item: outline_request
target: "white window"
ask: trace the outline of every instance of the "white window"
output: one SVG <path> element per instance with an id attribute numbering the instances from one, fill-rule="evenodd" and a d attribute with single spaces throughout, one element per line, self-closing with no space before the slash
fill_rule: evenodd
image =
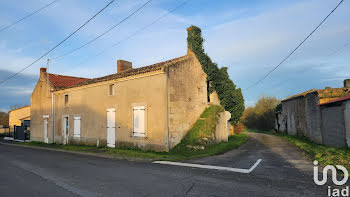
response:
<path id="1" fill-rule="evenodd" d="M 146 135 L 146 110 L 145 106 L 137 106 L 133 107 L 133 136 L 140 137 L 145 137 Z"/>
<path id="2" fill-rule="evenodd" d="M 109 92 L 109 96 L 113 96 L 114 94 L 114 84 L 110 84 L 109 87 L 109 91 L 108 89 Z"/>
<path id="3" fill-rule="evenodd" d="M 80 137 L 81 131 L 81 117 L 79 116 L 75 116 L 74 119 L 74 132 L 73 134 L 75 134 L 72 136 L 76 137 Z"/>

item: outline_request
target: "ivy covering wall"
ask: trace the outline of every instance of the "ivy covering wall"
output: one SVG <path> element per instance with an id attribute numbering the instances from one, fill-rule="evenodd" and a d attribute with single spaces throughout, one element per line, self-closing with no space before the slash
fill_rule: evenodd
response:
<path id="1" fill-rule="evenodd" d="M 243 112 L 245 108 L 244 105 L 244 99 L 240 88 L 236 88 L 236 86 L 230 78 L 227 71 L 227 67 L 218 68 L 218 65 L 211 60 L 209 56 L 205 52 L 203 46 L 204 40 L 201 35 L 201 29 L 195 26 L 191 26 L 188 30 L 188 36 L 187 40 L 189 49 L 192 50 L 201 64 L 204 72 L 207 74 L 207 80 L 211 82 L 210 92 L 216 91 L 219 97 L 222 106 L 224 106 L 225 110 L 231 112 L 231 122 L 234 126 L 239 122 Z"/>

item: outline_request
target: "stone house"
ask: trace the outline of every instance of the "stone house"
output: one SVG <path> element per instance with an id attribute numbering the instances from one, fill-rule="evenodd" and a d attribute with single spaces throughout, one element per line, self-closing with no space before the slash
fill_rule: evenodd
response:
<path id="1" fill-rule="evenodd" d="M 350 116 L 349 102 L 350 94 L 350 79 L 344 80 L 344 88 L 331 88 L 327 87 L 324 89 L 317 90 L 313 89 L 287 98 L 282 101 L 282 110 L 276 114 L 275 129 L 279 132 L 287 133 L 291 135 L 296 135 L 307 138 L 317 143 L 335 147 L 339 147 L 350 146 L 350 138 L 346 140 L 346 135 L 350 135 L 350 128 L 346 124 L 347 120 Z"/>
<path id="2" fill-rule="evenodd" d="M 45 68 L 40 68 L 40 77 L 31 97 L 31 140 L 49 143 L 55 142 L 64 144 L 77 143 L 96 145 L 105 145 L 112 147 L 119 145 L 135 146 L 144 149 L 150 149 L 158 151 L 168 151 L 182 140 L 184 136 L 197 120 L 209 104 L 221 104 L 216 93 L 209 94 L 207 76 L 202 69 L 201 65 L 193 52 L 189 50 L 185 56 L 143 67 L 133 68 L 132 63 L 122 60 L 117 60 L 117 73 L 102 77 L 91 79 L 65 76 L 47 73 Z M 228 133 L 228 121 L 231 115 L 222 115 L 224 126 L 220 126 L 220 139 L 227 139 Z"/>
<path id="3" fill-rule="evenodd" d="M 21 123 L 25 120 L 30 120 L 31 116 L 30 111 L 30 106 L 26 106 L 12 110 L 9 111 L 9 125 L 12 129 L 15 125 L 17 126 L 21 126 Z"/>

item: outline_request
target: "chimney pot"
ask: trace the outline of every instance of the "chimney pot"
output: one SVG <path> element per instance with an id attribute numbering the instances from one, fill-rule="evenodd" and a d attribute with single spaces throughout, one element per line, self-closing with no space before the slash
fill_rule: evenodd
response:
<path id="1" fill-rule="evenodd" d="M 132 62 L 130 62 L 123 60 L 117 60 L 117 73 L 119 73 L 127 70 L 132 69 Z"/>
<path id="2" fill-rule="evenodd" d="M 47 68 L 43 67 L 41 69 L 40 67 L 40 72 L 46 72 L 47 70 Z"/>
<path id="3" fill-rule="evenodd" d="M 350 79 L 345 79 L 344 82 L 344 88 L 350 88 Z"/>

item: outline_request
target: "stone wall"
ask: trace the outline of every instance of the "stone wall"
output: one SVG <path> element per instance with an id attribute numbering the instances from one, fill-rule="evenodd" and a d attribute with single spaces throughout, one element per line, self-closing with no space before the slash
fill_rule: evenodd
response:
<path id="1" fill-rule="evenodd" d="M 303 99 L 293 99 L 285 103 L 284 101 L 282 104 L 282 114 L 286 115 L 287 123 L 287 133 L 291 135 L 297 135 L 301 137 L 306 136 L 308 136 L 306 127 L 305 106 L 305 100 Z"/>
<path id="2" fill-rule="evenodd" d="M 344 104 L 345 106 L 344 113 L 345 127 L 345 131 L 347 146 L 350 147 L 350 102 L 349 100 Z"/>
<path id="3" fill-rule="evenodd" d="M 322 128 L 323 144 L 328 146 L 337 147 L 343 147 L 347 145 L 346 143 L 345 132 L 344 111 L 344 105 L 339 105 L 335 106 L 329 106 L 321 107 L 322 124 Z"/>
<path id="4" fill-rule="evenodd" d="M 229 127 L 230 123 L 228 122 L 231 117 L 231 115 L 229 112 L 225 111 L 219 114 L 219 118 L 217 123 L 216 126 L 215 135 L 215 139 L 216 143 L 222 142 L 225 141 L 225 142 L 228 141 L 229 131 Z"/>
<path id="5" fill-rule="evenodd" d="M 69 116 L 69 130 L 68 143 L 79 144 L 96 145 L 98 140 L 100 145 L 105 145 L 107 141 L 107 114 L 106 109 L 115 108 L 115 145 L 121 145 L 132 146 L 147 150 L 151 149 L 157 151 L 168 151 L 167 139 L 168 139 L 166 101 L 166 75 L 164 71 L 160 70 L 149 73 L 146 73 L 89 85 L 67 89 L 55 92 L 55 139 L 56 143 L 63 143 L 63 117 Z M 133 134 L 133 106 L 140 105 L 145 106 L 145 127 L 146 137 L 135 137 Z M 73 137 L 74 127 L 74 122 L 73 117 L 78 116 L 81 118 L 81 132 L 80 137 Z M 109 86 L 114 83 L 114 95 L 109 95 Z M 68 95 L 69 101 L 65 105 L 65 95 Z"/>
<path id="6" fill-rule="evenodd" d="M 306 121 L 307 133 L 308 133 L 307 137 L 311 139 L 313 141 L 318 143 L 322 143 L 321 124 L 321 113 L 320 109 L 318 105 L 319 100 L 318 95 L 315 91 L 311 93 L 307 94 L 305 98 L 305 113 Z"/>
<path id="7" fill-rule="evenodd" d="M 52 135 L 53 137 L 53 129 L 52 125 L 53 121 L 52 114 L 52 97 L 50 92 L 52 88 L 51 84 L 47 81 L 47 74 L 44 70 L 40 70 L 40 76 L 31 96 L 31 105 L 30 109 L 31 119 L 31 126 L 30 139 L 33 141 L 37 141 L 44 142 L 46 137 L 44 134 L 44 120 L 43 116 L 48 116 L 48 131 L 47 135 L 48 139 L 48 142 L 53 143 Z"/>
<path id="8" fill-rule="evenodd" d="M 188 51 L 189 60 L 169 68 L 167 72 L 168 80 L 168 95 L 169 141 L 169 145 L 170 149 L 180 142 L 187 132 L 194 124 L 208 105 L 207 98 L 207 85 L 206 81 L 207 75 L 203 72 L 202 67 L 198 60 L 193 53 L 194 52 Z"/>
<path id="9" fill-rule="evenodd" d="M 344 100 L 326 104 L 319 105 L 319 98 L 317 92 L 312 92 L 305 95 L 288 100 L 282 102 L 282 111 L 276 114 L 275 127 L 278 132 L 285 132 L 291 135 L 296 135 L 307 138 L 317 143 L 335 147 L 343 147 L 347 146 L 350 147 L 350 100 Z"/>

